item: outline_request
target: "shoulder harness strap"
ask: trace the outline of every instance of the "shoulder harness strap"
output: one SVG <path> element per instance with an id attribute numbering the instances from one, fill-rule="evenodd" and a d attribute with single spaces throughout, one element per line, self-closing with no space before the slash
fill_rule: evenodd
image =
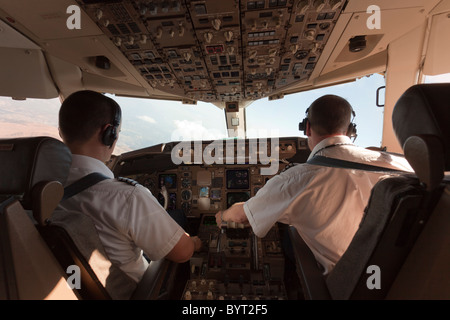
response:
<path id="1" fill-rule="evenodd" d="M 105 175 L 102 174 L 97 172 L 96 172 L 89 174 L 80 179 L 68 186 L 64 188 L 64 195 L 62 200 L 66 200 L 75 195 L 95 184 L 106 179 L 111 179 Z"/>
<path id="2" fill-rule="evenodd" d="M 398 169 L 387 168 L 383 167 L 360 163 L 327 157 L 321 156 L 315 156 L 307 161 L 308 164 L 326 166 L 331 167 L 351 169 L 355 169 L 368 171 L 391 172 L 408 172 Z"/>

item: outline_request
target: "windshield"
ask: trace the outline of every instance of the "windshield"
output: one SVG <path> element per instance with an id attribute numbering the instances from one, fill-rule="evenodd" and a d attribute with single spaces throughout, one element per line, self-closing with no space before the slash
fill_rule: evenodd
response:
<path id="1" fill-rule="evenodd" d="M 385 83 L 382 75 L 376 74 L 349 83 L 295 94 L 287 95 L 282 99 L 270 101 L 267 98 L 255 101 L 246 108 L 247 138 L 305 136 L 298 129 L 298 124 L 304 118 L 307 107 L 317 98 L 326 94 L 335 94 L 349 100 L 357 116 L 353 120 L 357 125 L 357 138 L 354 143 L 363 147 L 380 146 L 382 137 L 383 109 L 375 106 L 376 90 Z M 114 154 L 118 154 L 162 143 L 166 143 L 184 137 L 200 140 L 211 140 L 227 138 L 224 110 L 209 103 L 199 102 L 195 105 L 182 104 L 181 102 L 110 96 L 118 102 L 122 109 L 123 121 L 120 136 Z M 43 135 L 58 138 L 58 113 L 60 105 L 60 99 L 43 100 L 39 99 L 29 99 L 22 101 L 17 101 L 10 98 L 0 97 L 0 137 L 5 138 Z"/>

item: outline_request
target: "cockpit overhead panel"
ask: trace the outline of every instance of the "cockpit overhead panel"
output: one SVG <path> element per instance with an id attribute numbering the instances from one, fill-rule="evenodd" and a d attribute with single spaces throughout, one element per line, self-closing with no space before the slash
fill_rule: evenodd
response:
<path id="1" fill-rule="evenodd" d="M 276 94 L 279 90 L 293 84 L 308 80 L 317 62 L 344 5 L 343 0 L 296 0 L 228 1 L 206 0 L 110 1 L 77 0 L 80 5 L 97 25 L 111 40 L 134 67 L 151 88 L 193 101 L 217 102 L 221 103 L 251 101 Z"/>

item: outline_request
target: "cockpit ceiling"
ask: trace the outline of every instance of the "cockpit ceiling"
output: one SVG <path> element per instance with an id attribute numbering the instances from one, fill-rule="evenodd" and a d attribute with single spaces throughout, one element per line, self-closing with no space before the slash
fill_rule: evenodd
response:
<path id="1" fill-rule="evenodd" d="M 256 1 L 222 1 L 212 0 L 190 1 L 97 1 L 78 1 L 80 5 L 89 16 L 111 40 L 152 88 L 189 99 L 210 102 L 235 102 L 259 99 L 271 95 L 278 89 L 307 80 L 310 76 L 335 25 L 345 1 L 340 0 L 296 1 L 278 0 Z"/>
<path id="2" fill-rule="evenodd" d="M 32 97 L 51 96 L 57 91 L 63 96 L 83 88 L 121 95 L 183 101 L 190 104 L 199 101 L 210 102 L 228 111 L 234 107 L 240 109 L 261 98 L 278 99 L 284 95 L 353 80 L 359 77 L 386 70 L 388 48 L 392 42 L 426 23 L 427 17 L 440 0 L 378 0 L 375 5 L 380 9 L 381 28 L 369 28 L 367 24 L 373 17 L 369 7 L 375 3 L 369 0 L 110 0 L 44 0 L 40 1 L 22 0 L 0 0 L 0 56 L 4 62 L 2 68 L 12 74 L 27 74 L 27 83 L 23 84 L 23 76 L 8 76 L 0 94 L 8 96 Z M 80 9 L 81 28 L 68 28 L 72 18 L 69 7 L 74 5 Z M 30 39 L 36 48 L 17 46 L 17 37 Z M 36 90 L 35 83 L 42 83 L 44 95 Z M 417 31 L 418 38 L 424 34 Z"/>

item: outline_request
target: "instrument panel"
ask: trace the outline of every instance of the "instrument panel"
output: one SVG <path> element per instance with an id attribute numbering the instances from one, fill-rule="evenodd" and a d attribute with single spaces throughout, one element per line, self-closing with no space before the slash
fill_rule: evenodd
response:
<path id="1" fill-rule="evenodd" d="M 243 166 L 237 165 L 225 166 L 212 166 L 206 167 L 199 165 L 183 165 L 175 169 L 147 174 L 137 175 L 132 178 L 149 189 L 158 200 L 163 207 L 165 197 L 161 191 L 163 186 L 167 190 L 168 196 L 167 210 L 181 209 L 186 217 L 192 217 L 199 218 L 202 214 L 211 213 L 215 213 L 228 208 L 236 202 L 244 202 L 257 193 L 272 176 L 262 175 L 258 166 Z M 280 170 L 286 166 L 281 164 Z"/>
<path id="2" fill-rule="evenodd" d="M 134 177 L 137 181 L 149 189 L 167 211 L 181 211 L 190 220 L 199 220 L 198 227 L 192 234 L 198 236 L 202 242 L 202 248 L 191 257 L 188 270 L 182 277 L 185 283 L 182 291 L 175 294 L 175 299 L 188 300 L 284 300 L 289 299 L 285 286 L 285 253 L 283 248 L 278 225 L 274 226 L 264 238 L 257 237 L 249 226 L 230 223 L 225 227 L 219 228 L 216 223 L 215 215 L 218 211 L 226 209 L 238 202 L 244 202 L 257 193 L 272 176 L 262 175 L 259 165 L 218 165 L 214 166 L 192 165 L 182 165 L 177 168 Z M 166 199 L 163 195 L 162 189 L 167 190 Z M 279 167 L 280 172 L 285 166 L 284 164 Z"/>
<path id="3" fill-rule="evenodd" d="M 209 155 L 213 152 L 216 163 L 211 164 L 204 161 L 197 161 L 197 150 L 190 148 L 178 150 L 175 143 L 162 144 L 160 149 L 152 147 L 121 156 L 115 168 L 115 174 L 135 180 L 142 185 L 148 188 L 166 210 L 182 210 L 186 217 L 199 218 L 202 214 L 213 213 L 226 209 L 237 202 L 243 202 L 254 196 L 266 183 L 272 177 L 282 171 L 289 162 L 304 162 L 309 154 L 306 139 L 300 138 L 278 138 L 275 145 L 272 140 L 260 145 L 258 149 L 252 145 L 256 142 L 248 139 L 225 142 L 226 147 L 222 144 L 204 142 L 201 147 L 199 155 Z M 183 162 L 177 165 L 173 163 L 173 152 L 177 155 L 184 152 L 191 153 L 191 156 L 182 155 Z M 163 190 L 168 191 L 165 198 Z M 194 141 L 194 148 L 198 145 Z"/>
<path id="4" fill-rule="evenodd" d="M 189 155 L 178 165 L 174 163 L 173 153 L 180 154 L 176 148 L 177 142 L 147 148 L 123 155 L 115 161 L 115 175 L 133 179 L 149 189 L 162 206 L 172 215 L 173 211 L 187 218 L 186 231 L 192 235 L 197 235 L 202 241 L 201 251 L 194 253 L 181 276 L 177 273 L 177 283 L 181 283 L 172 298 L 186 300 L 283 300 L 292 298 L 292 286 L 297 291 L 299 286 L 291 279 L 298 279 L 292 266 L 292 261 L 286 258 L 286 233 L 281 225 L 276 223 L 264 238 L 257 237 L 249 226 L 229 222 L 226 226 L 217 226 L 215 216 L 218 211 L 227 209 L 237 202 L 244 202 L 256 195 L 261 188 L 274 176 L 280 173 L 291 162 L 305 162 L 309 154 L 305 138 L 279 138 L 261 146 L 257 150 L 251 147 L 252 140 L 235 140 L 228 143 L 225 155 L 218 146 L 214 151 L 218 163 L 212 164 L 202 161 L 196 161 L 195 150 L 183 149 L 183 156 Z M 208 155 L 211 150 L 211 145 L 204 141 L 200 150 L 202 155 Z M 264 163 L 267 154 L 270 154 L 271 163 Z"/>
<path id="5" fill-rule="evenodd" d="M 189 277 L 181 296 L 181 300 L 266 300 L 270 299 L 281 300 L 288 299 L 284 283 L 284 276 L 285 262 L 278 227 L 274 226 L 265 238 L 259 238 L 255 236 L 250 227 L 237 226 L 218 228 L 213 214 L 207 214 L 202 217 L 198 234 L 203 244 L 201 251 L 194 254 L 190 261 Z"/>

